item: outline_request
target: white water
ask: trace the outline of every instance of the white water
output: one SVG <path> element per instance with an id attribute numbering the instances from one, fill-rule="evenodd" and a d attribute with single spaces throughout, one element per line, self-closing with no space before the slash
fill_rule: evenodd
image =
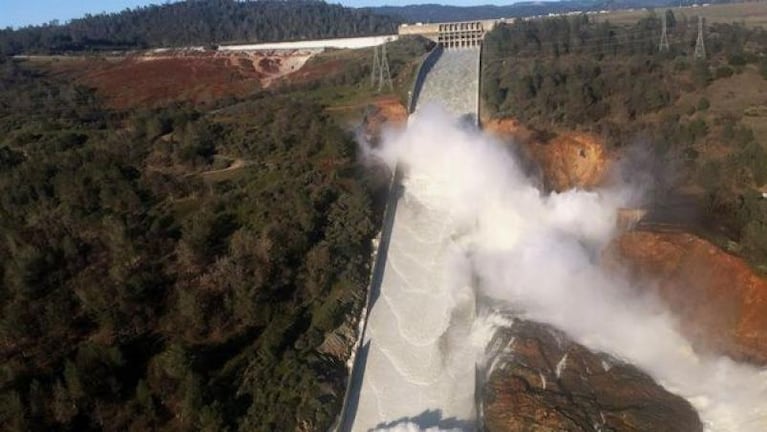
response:
<path id="1" fill-rule="evenodd" d="M 464 396 L 467 382 L 474 383 L 462 362 L 481 358 L 476 335 L 471 335 L 469 283 L 476 277 L 482 293 L 494 299 L 496 308 L 512 310 L 526 318 L 554 325 L 588 348 L 609 353 L 646 371 L 669 390 L 689 400 L 698 411 L 708 432 L 761 432 L 767 430 L 767 377 L 764 371 L 723 358 L 698 356 L 677 330 L 674 319 L 656 299 L 645 297 L 623 275 L 607 273 L 599 264 L 601 253 L 614 234 L 616 212 L 633 194 L 618 188 L 592 192 L 576 191 L 542 196 L 501 145 L 477 133 L 461 130 L 448 115 L 420 112 L 403 134 L 389 138 L 378 155 L 392 165 L 397 160 L 408 169 L 403 219 L 410 222 L 398 227 L 393 266 L 408 277 L 398 285 L 405 287 L 427 287 L 427 292 L 402 288 L 385 301 L 392 313 L 376 324 L 375 335 L 385 335 L 386 347 L 379 347 L 394 366 L 381 376 L 374 369 L 380 423 L 386 424 L 429 406 L 460 418 L 471 418 L 470 399 Z M 399 422 L 394 428 L 429 427 L 439 423 Z M 449 340 L 436 351 L 435 346 L 441 337 Z M 556 369 L 567 368 L 564 357 Z M 457 315 L 461 318 L 451 322 L 449 317 Z"/>
<path id="2" fill-rule="evenodd" d="M 418 100 L 418 111 L 422 111 L 426 107 L 433 105 L 438 105 L 454 118 L 468 117 L 476 121 L 478 107 L 479 87 L 479 70 L 480 52 L 479 48 L 470 48 L 466 49 L 445 49 L 438 61 L 429 72 L 425 81 Z"/>
<path id="3" fill-rule="evenodd" d="M 424 424 L 442 425 L 453 424 L 465 429 L 472 429 L 474 418 L 474 389 L 476 353 L 483 351 L 485 341 L 492 333 L 492 328 L 476 324 L 474 294 L 462 265 L 466 263 L 460 242 L 460 233 L 453 230 L 455 225 L 440 211 L 424 204 L 441 198 L 416 176 L 410 176 L 403 182 L 404 194 L 398 203 L 379 297 L 368 317 L 368 330 L 363 344 L 370 343 L 353 429 L 355 431 L 404 424 L 411 420 Z M 446 51 L 429 74 L 419 100 L 419 106 L 425 106 L 437 101 L 446 101 L 453 119 L 465 115 L 476 116 L 479 50 Z M 472 338 L 479 340 L 475 345 L 471 343 Z"/>
<path id="4" fill-rule="evenodd" d="M 623 276 L 605 272 L 599 265 L 599 256 L 614 234 L 616 211 L 632 199 L 633 191 L 616 188 L 593 192 L 573 191 L 545 196 L 524 175 L 507 151 L 487 137 L 461 129 L 455 118 L 476 115 L 477 76 L 475 52 L 447 51 L 427 77 L 419 102 L 419 110 L 403 133 L 385 137 L 383 149 L 373 153 L 393 167 L 398 161 L 407 168 L 403 197 L 399 200 L 380 297 L 371 310 L 365 342 L 370 344 L 353 430 L 465 430 L 474 428 L 474 395 L 475 363 L 483 361 L 483 351 L 495 328 L 494 320 L 475 316 L 475 288 L 493 300 L 498 310 L 511 310 L 523 317 L 553 325 L 592 350 L 607 352 L 646 371 L 667 389 L 688 399 L 698 411 L 708 432 L 767 432 L 767 377 L 763 371 L 722 358 L 700 357 L 677 331 L 673 318 L 655 299 L 643 297 Z M 431 112 L 423 107 L 435 101 L 446 107 L 447 114 Z M 559 372 L 567 367 L 565 357 L 556 365 Z"/>

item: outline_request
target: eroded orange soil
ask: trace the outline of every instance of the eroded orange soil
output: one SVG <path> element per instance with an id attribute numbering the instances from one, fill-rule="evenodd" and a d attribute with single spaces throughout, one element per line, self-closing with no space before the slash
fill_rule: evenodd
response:
<path id="1" fill-rule="evenodd" d="M 608 260 L 616 259 L 627 267 L 637 279 L 652 282 L 644 286 L 651 286 L 679 320 L 682 330 L 700 351 L 726 354 L 733 358 L 763 365 L 767 363 L 767 280 L 755 272 L 745 260 L 724 251 L 713 244 L 678 227 L 676 232 L 631 231 L 623 232 L 612 244 L 606 254 Z M 615 157 L 607 152 L 600 140 L 588 134 L 565 132 L 545 142 L 532 131 L 512 118 L 486 121 L 484 128 L 504 140 L 513 140 L 521 145 L 532 160 L 540 166 L 545 184 L 551 189 L 559 191 L 575 187 L 587 188 L 599 185 L 604 180 L 610 163 Z M 625 209 L 620 212 L 619 222 L 623 230 L 630 228 L 646 213 L 638 209 Z"/>
<path id="2" fill-rule="evenodd" d="M 516 120 L 511 118 L 490 120 L 483 123 L 484 129 L 492 133 L 502 140 L 513 140 L 523 146 L 527 154 L 541 168 L 545 184 L 550 190 L 561 191 L 573 188 L 591 188 L 601 183 L 604 179 L 610 164 L 610 158 L 602 140 L 593 135 L 580 132 L 568 132 L 562 133 L 551 139 L 545 141 Z"/>
<path id="3" fill-rule="evenodd" d="M 365 140 L 374 145 L 380 140 L 384 127 L 401 127 L 405 125 L 408 117 L 408 112 L 404 105 L 395 96 L 389 96 L 376 99 L 359 105 L 343 106 L 332 107 L 331 110 L 358 110 L 365 113 L 362 119 L 361 131 Z"/>
<path id="4" fill-rule="evenodd" d="M 763 365 L 767 363 L 767 280 L 755 273 L 743 259 L 727 253 L 709 242 L 689 233 L 679 232 L 661 232 L 633 231 L 625 233 L 615 240 L 612 246 L 622 262 L 639 278 L 657 282 L 656 287 L 658 294 L 680 320 L 682 329 L 699 349 L 727 354 L 733 358 Z"/>
<path id="5" fill-rule="evenodd" d="M 238 52 L 226 53 L 206 51 L 202 52 L 169 52 L 132 55 L 109 61 L 90 57 L 53 64 L 54 71 L 66 74 L 79 83 L 96 89 L 107 101 L 110 106 L 119 110 L 136 106 L 149 107 L 163 105 L 173 102 L 190 102 L 196 104 L 205 104 L 227 96 L 246 95 L 261 88 L 268 87 L 280 79 L 298 71 L 313 53 L 305 51 L 275 52 Z"/>

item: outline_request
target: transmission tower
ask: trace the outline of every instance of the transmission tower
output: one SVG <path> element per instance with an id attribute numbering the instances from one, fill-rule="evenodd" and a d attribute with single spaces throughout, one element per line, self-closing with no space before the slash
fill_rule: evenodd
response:
<path id="1" fill-rule="evenodd" d="M 388 57 L 386 50 L 386 44 L 381 45 L 380 56 L 378 47 L 374 47 L 373 68 L 371 74 L 371 86 L 375 87 L 377 82 L 378 88 L 379 93 L 385 85 L 388 86 L 389 90 L 393 90 L 393 85 L 390 72 Z"/>
<path id="2" fill-rule="evenodd" d="M 669 42 L 667 32 L 667 20 L 666 15 L 664 12 L 661 16 L 662 20 L 662 32 L 659 44 L 659 52 L 668 51 L 669 49 Z"/>
<path id="3" fill-rule="evenodd" d="M 703 17 L 699 15 L 698 20 L 698 34 L 694 54 L 695 59 L 706 59 L 706 53 L 704 41 L 703 28 Z"/>
<path id="4" fill-rule="evenodd" d="M 379 62 L 378 46 L 374 46 L 373 49 L 373 63 L 371 71 L 371 87 L 375 86 L 376 77 L 377 75 L 377 71 L 379 67 L 380 61 Z"/>

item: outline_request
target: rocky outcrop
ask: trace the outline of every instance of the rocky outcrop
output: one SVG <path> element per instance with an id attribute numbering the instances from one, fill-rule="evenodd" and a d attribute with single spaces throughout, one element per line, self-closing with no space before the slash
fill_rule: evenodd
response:
<path id="1" fill-rule="evenodd" d="M 616 257 L 634 273 L 634 277 L 655 282 L 644 284 L 649 289 L 656 289 L 658 294 L 679 319 L 683 331 L 699 350 L 712 351 L 761 365 L 767 365 L 767 280 L 756 273 L 743 259 L 725 252 L 709 242 L 689 233 L 679 232 L 664 232 L 630 231 L 617 238 L 608 253 L 610 259 Z"/>
<path id="2" fill-rule="evenodd" d="M 344 322 L 338 327 L 332 331 L 326 333 L 322 344 L 318 347 L 317 351 L 330 356 L 341 362 L 346 362 L 350 356 L 356 340 L 357 335 L 356 324 L 356 316 L 348 314 Z"/>
<path id="3" fill-rule="evenodd" d="M 622 363 L 607 355 L 592 353 L 582 346 L 567 339 L 564 334 L 544 325 L 519 320 L 501 336 L 508 339 L 507 347 L 483 390 L 484 421 L 485 429 L 490 432 L 610 431 L 697 432 L 703 429 L 697 414 L 687 401 L 668 392 L 654 382 L 652 378 L 630 365 Z"/>

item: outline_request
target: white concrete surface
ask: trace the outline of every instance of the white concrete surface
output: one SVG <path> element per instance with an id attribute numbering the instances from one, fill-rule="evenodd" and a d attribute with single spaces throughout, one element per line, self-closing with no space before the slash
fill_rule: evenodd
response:
<path id="1" fill-rule="evenodd" d="M 352 431 L 366 431 L 410 422 L 424 426 L 449 422 L 460 430 L 472 429 L 475 416 L 475 348 L 467 344 L 475 317 L 475 300 L 473 292 L 469 287 L 448 286 L 455 278 L 450 260 L 460 246 L 457 242 L 460 235 L 441 209 L 433 209 L 432 205 L 444 191 L 433 190 L 418 178 L 408 177 L 403 181 L 404 193 L 398 202 L 379 297 L 370 311 L 364 344 L 370 344 Z M 426 79 L 418 107 L 439 104 L 457 119 L 466 116 L 476 117 L 479 49 L 445 51 Z"/>
<path id="2" fill-rule="evenodd" d="M 219 51 L 246 51 L 269 50 L 290 50 L 303 49 L 350 48 L 350 49 L 371 47 L 394 41 L 398 39 L 399 35 L 384 35 L 380 36 L 315 40 L 284 42 L 263 43 L 259 44 L 229 45 L 223 45 L 218 48 Z"/>
<path id="3" fill-rule="evenodd" d="M 446 49 L 427 77 L 419 96 L 417 110 L 421 109 L 430 105 L 438 105 L 457 118 L 468 117 L 476 121 L 478 113 L 480 48 L 473 48 Z"/>

